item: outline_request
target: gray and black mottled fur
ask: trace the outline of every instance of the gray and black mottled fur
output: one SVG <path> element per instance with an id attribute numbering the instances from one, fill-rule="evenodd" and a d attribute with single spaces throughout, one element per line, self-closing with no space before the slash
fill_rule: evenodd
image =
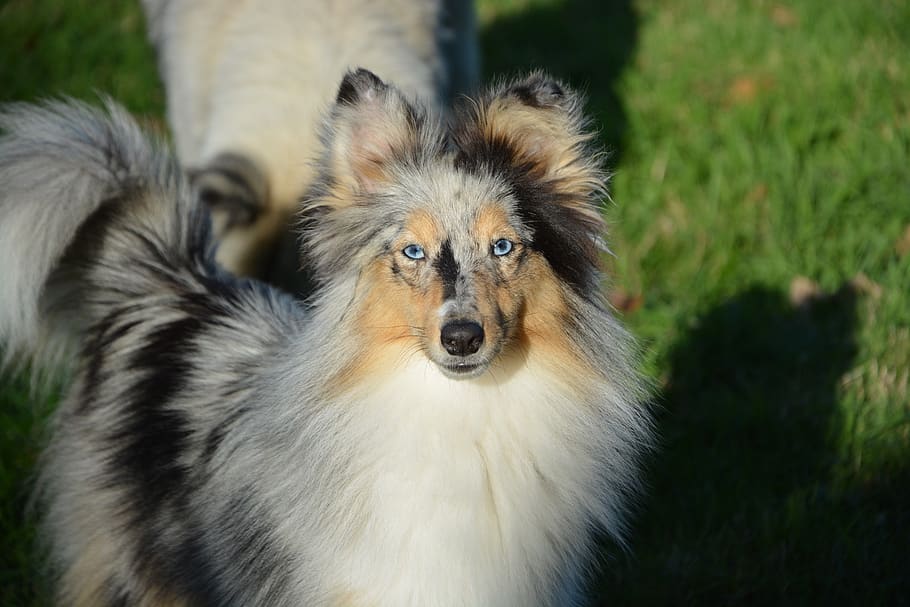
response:
<path id="1" fill-rule="evenodd" d="M 256 281 L 234 278 L 213 265 L 208 214 L 194 198 L 168 150 L 146 138 L 123 110 L 109 101 L 104 112 L 74 101 L 5 106 L 0 119 L 0 264 L 0 339 L 11 356 L 73 357 L 73 379 L 55 418 L 43 469 L 44 529 L 51 548 L 60 605 L 575 605 L 578 584 L 591 561 L 596 528 L 622 537 L 627 503 L 638 492 L 638 461 L 650 438 L 633 343 L 610 315 L 599 291 L 597 205 L 603 186 L 575 94 L 540 74 L 498 87 L 466 107 L 450 129 L 367 72 L 348 73 L 325 129 L 327 151 L 310 205 L 308 251 L 321 284 L 310 309 Z M 374 337 L 367 304 L 387 282 L 371 282 L 368 275 L 405 262 L 389 242 L 417 203 L 444 223 L 483 191 L 517 229 L 515 269 L 532 263 L 550 277 L 554 335 L 570 340 L 554 355 L 531 334 L 518 346 L 524 316 L 514 318 L 487 373 L 453 380 L 436 372 L 424 348 L 406 344 L 402 356 Z M 449 283 L 448 310 L 466 298 L 471 261 L 458 241 L 472 236 L 453 222 L 445 248 L 425 277 Z M 446 199 L 412 202 L 407 192 L 434 187 Z M 565 146 L 550 151 L 535 129 L 541 123 L 549 141 L 562 132 Z M 496 270 L 495 293 L 518 288 Z M 439 337 L 404 331 L 404 340 L 435 340 Z"/>

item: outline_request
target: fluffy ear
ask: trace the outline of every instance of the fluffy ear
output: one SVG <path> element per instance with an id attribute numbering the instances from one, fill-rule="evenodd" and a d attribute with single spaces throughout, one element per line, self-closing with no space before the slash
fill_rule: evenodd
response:
<path id="1" fill-rule="evenodd" d="M 335 104 L 324 129 L 327 156 L 325 160 L 335 188 L 342 188 L 333 198 L 336 202 L 351 201 L 359 194 L 373 192 L 382 184 L 391 180 L 390 167 L 397 160 L 416 149 L 425 117 L 417 108 L 410 104 L 398 90 L 386 84 L 372 72 L 362 68 L 347 73 L 341 82 Z"/>
<path id="2" fill-rule="evenodd" d="M 541 73 L 536 72 L 524 78 L 495 87 L 478 103 L 469 108 L 467 120 L 462 121 L 469 126 L 456 135 L 461 148 L 476 159 L 482 159 L 484 155 L 479 148 L 501 153 L 507 150 L 510 154 L 508 161 L 526 171 L 534 178 L 548 181 L 561 192 L 582 201 L 605 192 L 605 176 L 600 167 L 600 154 L 592 149 L 593 132 L 589 127 L 589 122 L 582 112 L 582 100 L 579 95 L 564 85 Z"/>
<path id="3" fill-rule="evenodd" d="M 358 257 L 387 225 L 377 218 L 376 194 L 387 184 L 400 181 L 399 166 L 415 166 L 422 155 L 439 153 L 443 140 L 435 123 L 429 123 L 424 110 L 408 102 L 398 90 L 386 84 L 370 71 L 360 69 L 346 74 L 341 83 L 336 100 L 322 128 L 323 154 L 318 178 L 306 198 L 301 219 L 303 254 L 306 266 L 313 270 L 317 282 L 337 275 L 340 269 L 356 262 Z"/>
<path id="4" fill-rule="evenodd" d="M 556 271 L 581 292 L 589 291 L 590 281 L 598 276 L 601 235 L 604 227 L 600 205 L 606 194 L 606 176 L 601 167 L 602 155 L 593 146 L 595 135 L 582 111 L 582 99 L 569 88 L 541 73 L 533 73 L 527 77 L 494 87 L 486 96 L 462 109 L 455 131 L 456 163 L 468 170 L 499 174 L 509 182 L 518 200 L 518 210 L 534 233 L 533 246 L 543 253 Z"/>

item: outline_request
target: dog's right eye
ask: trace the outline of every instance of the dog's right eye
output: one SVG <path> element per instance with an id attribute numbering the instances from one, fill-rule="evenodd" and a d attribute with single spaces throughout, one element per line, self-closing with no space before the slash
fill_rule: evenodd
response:
<path id="1" fill-rule="evenodd" d="M 405 247 L 401 252 L 407 257 L 414 260 L 419 260 L 425 258 L 425 253 L 423 249 L 420 245 L 412 244 Z"/>
<path id="2" fill-rule="evenodd" d="M 492 246 L 492 251 L 495 256 L 500 257 L 504 256 L 511 252 L 513 248 L 513 243 L 506 239 L 498 239 Z"/>

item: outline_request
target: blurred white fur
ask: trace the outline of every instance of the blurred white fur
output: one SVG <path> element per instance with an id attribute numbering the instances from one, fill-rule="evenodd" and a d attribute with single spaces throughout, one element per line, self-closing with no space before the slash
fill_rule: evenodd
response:
<path id="1" fill-rule="evenodd" d="M 265 278 L 295 292 L 304 288 L 293 218 L 299 201 L 315 176 L 313 161 L 322 154 L 317 129 L 345 71 L 364 66 L 409 95 L 442 109 L 455 95 L 471 92 L 478 84 L 478 44 L 472 0 L 143 0 L 152 39 L 157 48 L 167 96 L 168 116 L 179 158 L 212 203 L 219 246 L 217 259 L 233 272 Z"/>

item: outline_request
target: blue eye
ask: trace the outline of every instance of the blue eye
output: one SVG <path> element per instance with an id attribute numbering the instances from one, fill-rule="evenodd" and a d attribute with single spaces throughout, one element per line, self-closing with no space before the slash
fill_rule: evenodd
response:
<path id="1" fill-rule="evenodd" d="M 402 252 L 405 256 L 411 259 L 416 260 L 422 259 L 425 257 L 425 253 L 423 249 L 420 245 L 412 244 L 405 247 Z"/>
<path id="2" fill-rule="evenodd" d="M 492 249 L 494 256 L 502 256 L 506 255 L 512 251 L 513 247 L 513 243 L 506 239 L 499 239 L 493 244 Z"/>

